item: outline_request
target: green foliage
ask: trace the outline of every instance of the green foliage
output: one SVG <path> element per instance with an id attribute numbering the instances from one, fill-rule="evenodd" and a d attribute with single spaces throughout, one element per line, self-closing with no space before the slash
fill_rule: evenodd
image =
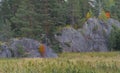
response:
<path id="1" fill-rule="evenodd" d="M 19 55 L 19 57 L 24 57 L 25 55 L 25 51 L 23 46 L 19 45 L 17 45 L 17 52 Z"/>
<path id="2" fill-rule="evenodd" d="M 11 21 L 15 24 L 14 33 L 15 31 L 15 36 L 21 36 L 26 37 L 33 38 L 33 35 L 35 38 L 34 34 L 34 31 L 38 28 L 34 29 L 34 27 L 38 27 L 35 25 L 37 25 L 36 20 L 35 18 L 36 14 L 34 10 L 34 6 L 33 6 L 31 1 L 27 0 L 23 0 L 23 2 L 22 0 L 18 8 L 18 9 L 15 14 L 15 16 L 11 18 Z"/>
<path id="3" fill-rule="evenodd" d="M 81 28 L 86 21 L 86 15 L 89 11 L 90 12 L 90 16 L 88 14 L 88 17 L 93 17 L 93 16 L 98 17 L 103 20 L 106 20 L 105 13 L 107 11 L 109 11 L 111 13 L 111 17 L 115 18 L 119 20 L 120 20 L 120 10 L 117 8 L 120 8 L 120 1 L 118 0 L 93 0 L 97 2 L 94 3 L 95 6 L 93 7 L 92 8 L 88 2 L 91 0 L 66 0 L 68 1 L 60 0 L 1 0 L 0 5 L 0 40 L 6 40 L 11 37 L 24 37 L 31 38 L 35 39 L 40 40 L 46 39 L 46 37 L 52 42 L 55 41 L 54 38 L 54 34 L 59 31 L 58 30 L 57 27 L 61 27 L 62 28 L 68 24 L 76 29 L 77 29 Z M 42 34 L 45 34 L 46 36 L 42 37 Z"/>
<path id="4" fill-rule="evenodd" d="M 6 23 L 2 22 L 0 24 L 0 40 L 2 41 L 6 41 L 12 37 L 13 33 L 11 30 L 10 23 L 10 22 L 6 20 Z"/>
<path id="5" fill-rule="evenodd" d="M 108 11 L 112 12 L 110 11 L 112 11 L 112 7 L 115 6 L 115 0 L 104 0 L 104 1 L 103 5 L 105 10 Z"/>
<path id="6" fill-rule="evenodd" d="M 55 39 L 57 38 L 54 38 L 50 40 L 54 40 L 51 42 L 50 43 L 51 48 L 55 51 L 53 52 L 60 53 L 62 52 L 62 49 L 59 42 Z M 59 31 L 57 34 L 56 32 L 56 35 L 60 35 Z"/>
<path id="7" fill-rule="evenodd" d="M 107 18 L 104 10 L 102 10 L 100 15 L 97 17 L 105 22 L 108 20 Z"/>
<path id="8" fill-rule="evenodd" d="M 120 8 L 120 1 L 119 0 L 115 0 L 115 5 L 111 7 L 111 12 L 112 18 L 116 19 L 120 21 L 120 10 L 117 8 Z"/>
<path id="9" fill-rule="evenodd" d="M 67 23 L 65 24 L 71 24 L 74 28 L 78 29 L 76 28 L 81 28 L 85 21 L 86 15 L 89 9 L 88 1 L 86 0 L 68 0 L 67 7 L 66 5 L 67 11 Z"/>
<path id="10" fill-rule="evenodd" d="M 52 49 L 57 53 L 61 53 L 62 51 L 62 49 L 57 41 L 55 42 L 57 43 L 52 44 Z"/>
<path id="11" fill-rule="evenodd" d="M 113 8 L 115 5 L 115 0 L 92 0 L 94 1 L 90 0 L 89 0 L 90 8 L 91 8 L 93 12 L 95 17 L 97 17 L 102 14 L 100 13 L 103 13 L 103 10 L 111 12 L 112 10 L 113 12 Z"/>
<path id="12" fill-rule="evenodd" d="M 109 40 L 109 46 L 110 50 L 116 50 L 116 51 L 120 50 L 120 28 L 119 28 L 115 26 L 114 25 L 110 35 Z"/>

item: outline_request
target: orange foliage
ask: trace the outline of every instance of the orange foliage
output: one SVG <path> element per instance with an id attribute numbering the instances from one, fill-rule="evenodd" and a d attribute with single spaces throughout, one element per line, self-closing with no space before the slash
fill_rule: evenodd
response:
<path id="1" fill-rule="evenodd" d="M 39 47 L 39 51 L 42 57 L 46 57 L 45 56 L 46 49 L 44 44 L 41 44 Z"/>
<path id="2" fill-rule="evenodd" d="M 110 12 L 107 12 L 105 13 L 107 18 L 110 18 Z"/>

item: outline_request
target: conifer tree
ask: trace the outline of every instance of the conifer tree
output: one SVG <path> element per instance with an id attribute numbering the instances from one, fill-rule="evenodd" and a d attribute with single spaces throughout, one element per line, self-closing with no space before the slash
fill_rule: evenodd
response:
<path id="1" fill-rule="evenodd" d="M 33 6 L 32 1 L 27 0 L 23 0 L 23 2 L 22 0 L 18 8 L 16 14 L 15 12 L 15 16 L 11 18 L 11 21 L 14 23 L 15 29 L 14 28 L 15 36 L 31 37 L 33 37 L 31 38 L 35 37 L 34 32 L 36 29 L 35 27 L 37 27 L 36 24 L 37 26 L 37 22 L 35 18 L 36 16 L 36 14 L 34 10 L 34 4 Z"/>
<path id="2" fill-rule="evenodd" d="M 8 11 L 10 9 L 8 8 L 8 3 L 7 0 L 1 0 L 1 2 L 0 2 L 0 41 L 7 41 L 10 38 L 12 37 L 11 25 L 10 25 L 10 22 L 8 20 L 10 18 L 10 12 Z M 8 9 L 8 10 L 7 10 Z"/>

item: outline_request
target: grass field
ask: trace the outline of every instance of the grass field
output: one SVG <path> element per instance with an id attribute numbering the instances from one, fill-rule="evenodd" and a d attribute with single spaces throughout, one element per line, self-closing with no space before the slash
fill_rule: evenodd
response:
<path id="1" fill-rule="evenodd" d="M 29 58 L 13 59 L 0 59 L 0 73 L 120 73 L 120 52 L 109 52 L 105 53 L 67 53 L 59 54 L 59 57 L 57 58 L 46 58 L 48 59 L 44 58 Z"/>

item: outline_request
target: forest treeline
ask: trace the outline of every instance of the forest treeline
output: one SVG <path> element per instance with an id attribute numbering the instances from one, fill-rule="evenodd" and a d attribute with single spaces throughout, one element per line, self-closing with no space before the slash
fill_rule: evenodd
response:
<path id="1" fill-rule="evenodd" d="M 56 32 L 57 32 L 57 30 L 67 25 L 69 25 L 75 28 L 81 28 L 83 24 L 88 18 L 93 17 L 105 19 L 104 15 L 107 11 L 108 12 L 110 13 L 110 17 L 120 20 L 120 9 L 119 11 L 120 5 L 120 0 L 1 0 L 0 5 L 0 40 L 5 40 L 12 37 L 25 37 L 32 38 L 40 40 L 45 39 L 44 36 L 48 37 L 51 40 Z"/>

